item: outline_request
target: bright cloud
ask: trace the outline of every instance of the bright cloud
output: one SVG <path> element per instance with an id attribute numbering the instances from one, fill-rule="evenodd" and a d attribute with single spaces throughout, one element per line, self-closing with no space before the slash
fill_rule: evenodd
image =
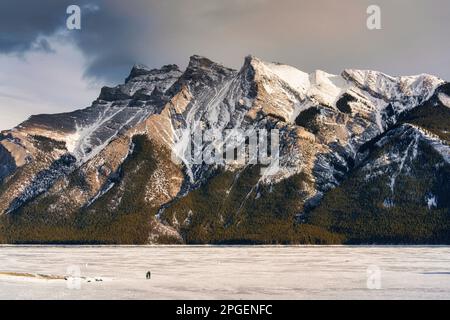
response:
<path id="1" fill-rule="evenodd" d="M 102 84 L 85 78 L 84 73 L 87 61 L 81 51 L 69 39 L 67 35 L 58 34 L 49 38 L 39 39 L 39 43 L 48 43 L 51 49 L 40 49 L 32 50 L 20 55 L 0 55 L 0 130 L 8 129 L 27 119 L 31 115 L 45 113 L 60 113 L 86 107 L 97 97 Z"/>

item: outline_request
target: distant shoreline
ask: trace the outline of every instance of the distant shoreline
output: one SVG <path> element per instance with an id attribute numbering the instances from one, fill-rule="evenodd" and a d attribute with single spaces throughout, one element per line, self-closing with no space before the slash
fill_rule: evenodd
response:
<path id="1" fill-rule="evenodd" d="M 240 248 L 238 247 L 247 248 L 270 248 L 283 247 L 290 248 L 295 247 L 304 248 L 311 247 L 316 248 L 337 247 L 342 248 L 346 247 L 353 248 L 398 248 L 402 247 L 407 248 L 441 248 L 450 247 L 450 244 L 372 244 L 336 244 L 326 245 L 328 244 L 320 245 L 307 244 L 297 245 L 276 245 L 256 244 L 254 245 L 238 244 L 229 245 L 225 244 L 161 244 L 146 244 L 138 245 L 116 244 L 118 245 L 110 244 L 0 244 L 0 248 L 29 247 L 63 247 L 72 248 L 77 247 L 84 248 L 82 247 L 91 248 L 99 247 L 110 248 L 114 247 L 131 248 L 160 248 L 164 247 L 171 248 L 180 248 L 184 247 L 188 248 L 192 247 L 203 248 L 209 247 L 222 248 Z"/>

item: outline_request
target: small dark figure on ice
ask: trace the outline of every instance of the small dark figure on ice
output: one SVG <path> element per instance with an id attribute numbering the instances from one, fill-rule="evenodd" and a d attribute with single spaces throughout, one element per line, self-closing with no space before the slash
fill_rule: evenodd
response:
<path id="1" fill-rule="evenodd" d="M 146 278 L 147 280 L 151 279 L 151 273 L 149 270 L 146 274 Z"/>

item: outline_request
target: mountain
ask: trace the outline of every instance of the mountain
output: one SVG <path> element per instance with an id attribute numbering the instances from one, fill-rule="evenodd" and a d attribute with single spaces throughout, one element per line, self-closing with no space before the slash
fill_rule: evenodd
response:
<path id="1" fill-rule="evenodd" d="M 252 56 L 247 57 L 241 69 L 236 71 L 199 56 L 193 56 L 184 72 L 173 64 L 155 70 L 135 64 L 124 83 L 113 88 L 105 87 L 90 107 L 70 113 L 34 116 L 11 130 L 3 131 L 0 136 L 0 243 L 116 243 L 127 244 L 162 243 L 450 243 L 450 84 L 432 75 L 393 77 L 375 71 L 347 69 L 337 76 L 318 70 L 309 74 L 287 65 L 266 62 Z M 249 132 L 277 132 L 279 141 L 277 171 L 269 164 L 243 162 L 215 163 L 189 161 L 192 145 L 186 142 L 187 135 L 207 130 L 223 133 L 241 130 Z M 214 139 L 199 141 L 202 150 L 247 150 L 250 140 L 232 140 L 228 135 L 222 144 Z"/>

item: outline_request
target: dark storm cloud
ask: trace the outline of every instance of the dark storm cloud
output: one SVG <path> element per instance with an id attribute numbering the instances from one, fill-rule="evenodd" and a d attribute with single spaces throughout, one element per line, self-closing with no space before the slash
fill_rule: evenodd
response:
<path id="1" fill-rule="evenodd" d="M 18 53 L 32 49 L 32 46 L 39 36 L 51 35 L 59 28 L 64 25 L 65 17 L 62 13 L 64 13 L 70 1 L 36 1 L 14 0 L 2 0 L 0 3 L 0 51 L 4 53 Z"/>
<path id="2" fill-rule="evenodd" d="M 169 63 L 176 63 L 184 67 L 189 56 L 193 54 L 201 54 L 238 69 L 246 54 L 253 54 L 265 59 L 288 63 L 306 71 L 311 71 L 318 68 L 338 74 L 345 67 L 376 69 L 393 74 L 433 73 L 450 80 L 450 46 L 447 33 L 450 28 L 450 2 L 446 0 L 396 0 L 350 0 L 346 1 L 328 0 L 277 0 L 147 0 L 38 0 L 1 0 L 0 5 L 0 53 L 20 53 L 37 47 L 51 53 L 51 44 L 39 41 L 40 37 L 52 34 L 65 27 L 66 9 L 71 3 L 82 6 L 82 30 L 67 32 L 87 58 L 86 76 L 102 77 L 115 82 L 123 79 L 133 64 L 139 62 L 154 67 Z M 366 7 L 371 4 L 379 4 L 382 9 L 382 30 L 370 31 L 366 28 Z"/>
<path id="3" fill-rule="evenodd" d="M 1 0 L 0 5 L 0 53 L 13 54 L 21 54 L 30 50 L 40 50 L 52 52 L 51 46 L 44 37 L 52 35 L 59 31 L 64 30 L 67 37 L 78 45 L 86 56 L 88 62 L 86 71 L 86 75 L 117 81 L 124 77 L 134 63 L 146 60 L 157 64 L 166 60 L 153 54 L 152 46 L 157 46 L 160 39 L 164 37 L 164 31 L 160 28 L 166 18 L 161 16 L 158 8 L 162 8 L 165 14 L 170 14 L 170 8 L 160 1 L 149 1 L 133 0 L 129 1 L 109 0 L 41 0 L 37 1 L 23 0 Z M 66 31 L 67 7 L 72 4 L 79 5 L 82 9 L 82 30 Z"/>
<path id="4" fill-rule="evenodd" d="M 50 43 L 43 37 L 52 35 L 59 31 L 65 30 L 67 17 L 66 10 L 69 5 L 76 4 L 82 8 L 82 20 L 85 27 L 89 27 L 89 31 L 72 31 L 67 33 L 71 40 L 76 41 L 85 54 L 90 58 L 87 75 L 105 75 L 105 69 L 99 70 L 98 62 L 102 60 L 103 67 L 111 67 L 106 61 L 113 56 L 112 62 L 117 63 L 117 59 L 114 59 L 114 55 L 108 54 L 112 46 L 103 46 L 104 29 L 101 24 L 106 22 L 109 27 L 124 27 L 124 25 L 118 25 L 114 18 L 109 16 L 107 11 L 96 16 L 99 6 L 103 1 L 79 0 L 75 2 L 71 0 L 41 0 L 37 1 L 23 0 L 1 0 L 0 5 L 0 53 L 13 54 L 21 54 L 30 50 L 42 50 L 51 53 L 52 49 Z"/>

